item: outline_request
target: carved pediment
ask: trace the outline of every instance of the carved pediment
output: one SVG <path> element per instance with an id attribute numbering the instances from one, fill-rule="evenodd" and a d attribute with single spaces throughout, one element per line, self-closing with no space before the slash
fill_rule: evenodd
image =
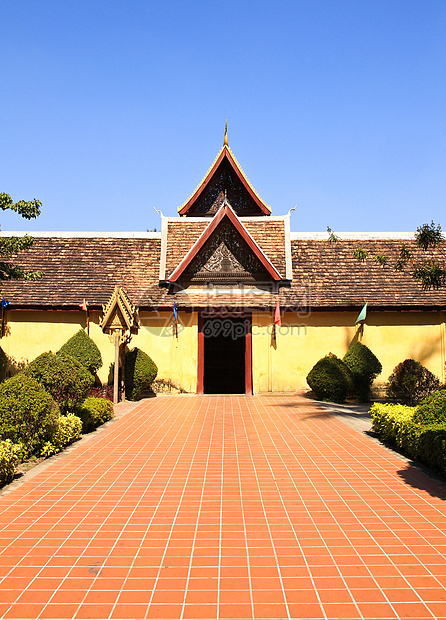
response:
<path id="1" fill-rule="evenodd" d="M 184 273 L 184 278 L 192 281 L 217 280 L 252 281 L 260 278 L 264 279 L 268 276 L 265 269 L 244 240 L 234 229 L 228 219 L 222 221 Z"/>
<path id="2" fill-rule="evenodd" d="M 237 216 L 229 203 L 225 198 L 222 206 L 181 262 L 170 275 L 168 280 L 172 283 L 177 282 L 181 279 L 183 284 L 206 280 L 211 283 L 214 279 L 221 282 L 224 278 L 232 283 L 256 280 L 281 281 L 281 275 L 252 238 Z"/>

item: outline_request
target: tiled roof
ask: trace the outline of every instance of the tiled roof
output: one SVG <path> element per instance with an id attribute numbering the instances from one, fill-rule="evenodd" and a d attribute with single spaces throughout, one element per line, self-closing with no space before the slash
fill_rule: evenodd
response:
<path id="1" fill-rule="evenodd" d="M 274 308 L 278 296 L 266 287 L 266 291 L 254 290 L 243 293 L 238 289 L 222 294 L 217 290 L 207 293 L 202 290 L 192 288 L 174 295 L 159 285 L 159 265 L 161 253 L 161 240 L 153 238 L 102 238 L 62 237 L 36 238 L 33 246 L 27 251 L 20 254 L 16 262 L 28 270 L 41 270 L 45 274 L 43 278 L 34 282 L 20 281 L 1 283 L 1 295 L 11 303 L 11 307 L 28 308 L 36 307 L 77 308 L 84 297 L 93 308 L 98 308 L 108 300 L 115 285 L 123 286 L 133 304 L 142 308 L 171 308 L 174 298 L 179 308 L 241 307 Z M 393 266 L 400 250 L 400 240 L 361 240 L 361 247 L 370 253 L 365 262 L 359 262 L 352 254 L 359 242 L 348 239 L 332 245 L 327 240 L 296 239 L 291 241 L 293 270 L 293 280 L 290 286 L 280 288 L 280 307 L 297 310 L 311 306 L 313 310 L 359 308 L 367 301 L 370 308 L 395 309 L 446 308 L 446 289 L 426 291 L 407 272 L 396 272 Z M 251 222 L 244 222 L 250 233 L 278 270 L 283 273 L 284 258 L 279 245 L 275 246 L 273 229 L 280 229 L 280 221 L 269 221 L 263 233 Z M 175 242 L 170 247 L 168 270 L 181 258 L 193 242 L 192 235 L 188 237 L 179 223 L 169 222 L 173 226 Z M 388 264 L 384 267 L 373 261 L 373 256 L 380 252 L 389 257 Z M 198 236 L 207 222 L 188 220 L 188 225 L 195 226 L 193 234 Z M 413 252 L 420 254 L 413 241 L 405 241 Z"/>

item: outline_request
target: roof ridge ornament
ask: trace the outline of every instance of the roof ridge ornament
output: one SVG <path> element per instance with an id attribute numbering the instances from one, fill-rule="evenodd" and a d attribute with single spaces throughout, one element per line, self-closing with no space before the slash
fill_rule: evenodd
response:
<path id="1" fill-rule="evenodd" d="M 228 142 L 227 125 L 227 118 L 226 120 L 225 127 L 224 142 L 223 146 L 229 147 L 228 146 Z"/>

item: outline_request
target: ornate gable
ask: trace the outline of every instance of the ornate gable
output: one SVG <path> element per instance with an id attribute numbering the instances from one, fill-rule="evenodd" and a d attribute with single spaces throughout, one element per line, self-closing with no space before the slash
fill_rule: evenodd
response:
<path id="1" fill-rule="evenodd" d="M 227 138 L 227 132 L 225 129 L 225 137 L 224 144 L 212 166 L 200 184 L 191 196 L 178 210 L 180 215 L 191 217 L 212 217 L 219 209 L 226 198 L 238 216 L 261 216 L 270 215 L 271 211 L 270 207 L 261 200 L 249 182 L 228 145 Z"/>
<path id="2" fill-rule="evenodd" d="M 280 281 L 282 277 L 256 243 L 240 221 L 226 199 L 218 212 L 187 254 L 169 277 L 170 283 L 177 282 L 180 278 L 185 283 L 190 284 L 206 282 L 234 283 L 262 281 Z"/>

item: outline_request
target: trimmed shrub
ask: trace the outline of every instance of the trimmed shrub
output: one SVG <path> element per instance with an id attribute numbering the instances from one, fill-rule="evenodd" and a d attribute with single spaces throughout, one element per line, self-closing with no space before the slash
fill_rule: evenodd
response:
<path id="1" fill-rule="evenodd" d="M 0 386 L 0 439 L 9 439 L 15 443 L 22 443 L 25 456 L 34 453 L 40 445 L 51 438 L 58 426 L 59 408 L 53 399 L 38 382 L 22 373 L 4 381 Z"/>
<path id="2" fill-rule="evenodd" d="M 382 372 L 382 366 L 378 359 L 368 347 L 359 342 L 357 342 L 349 348 L 344 357 L 343 360 L 350 370 L 352 375 L 354 392 L 357 398 L 361 402 L 369 402 L 370 398 L 370 389 L 374 379 Z"/>
<path id="3" fill-rule="evenodd" d="M 0 441 L 0 485 L 6 484 L 12 481 L 17 467 L 19 463 L 23 445 L 14 443 L 9 439 L 2 441 Z"/>
<path id="4" fill-rule="evenodd" d="M 76 414 L 82 422 L 82 429 L 84 433 L 90 431 L 109 420 L 114 416 L 113 404 L 109 400 L 102 398 L 88 397 L 76 411 Z"/>
<path id="5" fill-rule="evenodd" d="M 69 355 L 75 359 L 94 376 L 102 365 L 102 357 L 99 349 L 92 339 L 87 334 L 82 328 L 77 333 L 72 336 L 61 348 L 58 353 Z"/>
<path id="6" fill-rule="evenodd" d="M 125 387 L 126 397 L 130 400 L 136 400 L 144 395 L 149 389 L 152 382 L 156 377 L 158 370 L 157 366 L 149 356 L 143 351 L 136 347 L 126 352 L 125 359 Z"/>
<path id="7" fill-rule="evenodd" d="M 93 385 L 94 379 L 93 375 L 82 366 L 77 360 L 63 353 L 57 353 L 47 352 L 40 355 L 25 368 L 22 374 L 33 378 L 49 392 L 60 406 L 62 413 L 72 411 L 82 402 Z"/>
<path id="8" fill-rule="evenodd" d="M 57 429 L 52 436 L 50 441 L 46 442 L 42 447 L 40 452 L 41 456 L 48 457 L 61 451 L 66 446 L 71 443 L 82 434 L 82 421 L 75 414 L 68 414 L 59 416 Z"/>
<path id="9" fill-rule="evenodd" d="M 375 403 L 371 408 L 373 427 L 381 439 L 397 447 L 409 457 L 418 460 L 444 475 L 446 474 L 446 423 L 432 424 L 419 424 L 414 420 L 418 409 L 401 405 Z"/>
<path id="10" fill-rule="evenodd" d="M 308 384 L 319 400 L 336 402 L 340 403 L 344 402 L 346 397 L 352 386 L 352 379 L 349 369 L 341 359 L 330 353 L 315 364 L 306 379 Z"/>
<path id="11" fill-rule="evenodd" d="M 440 388 L 440 383 L 438 378 L 420 363 L 412 359 L 406 359 L 395 367 L 389 379 L 389 383 L 387 389 L 387 396 L 403 404 L 410 405 L 415 405 L 423 399 Z"/>
<path id="12" fill-rule="evenodd" d="M 420 424 L 433 424 L 446 423 L 446 390 L 441 390 L 427 397 L 420 403 L 415 412 L 413 420 Z"/>
<path id="13" fill-rule="evenodd" d="M 411 422 L 416 408 L 403 405 L 391 404 L 384 404 L 374 403 L 371 408 L 372 424 L 372 430 L 378 434 L 382 440 L 401 448 L 403 447 L 404 439 L 406 432 L 405 428 L 408 422 Z"/>

